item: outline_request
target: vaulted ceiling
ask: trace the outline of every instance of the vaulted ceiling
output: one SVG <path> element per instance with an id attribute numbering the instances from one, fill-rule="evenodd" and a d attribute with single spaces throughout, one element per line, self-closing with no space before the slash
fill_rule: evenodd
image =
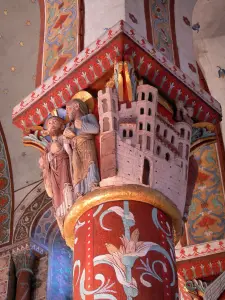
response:
<path id="1" fill-rule="evenodd" d="M 40 21 L 40 16 L 38 0 L 8 0 L 6 1 L 0 1 L 0 89 L 0 118 L 7 141 L 12 163 L 14 182 L 14 189 L 17 191 L 35 181 L 40 180 L 40 172 L 37 166 L 38 152 L 33 149 L 24 147 L 21 140 L 21 132 L 16 127 L 12 125 L 12 108 L 35 88 L 35 81 L 36 67 L 38 55 L 39 43 Z M 15 195 L 16 203 L 20 202 L 23 196 L 19 191 Z"/>
<path id="2" fill-rule="evenodd" d="M 193 35 L 194 43 L 194 47 L 196 55 L 197 60 L 203 72 L 212 96 L 218 100 L 221 104 L 223 111 L 223 117 L 225 114 L 225 78 L 219 78 L 218 73 L 218 66 L 225 69 L 225 0 L 198 0 L 194 8 L 192 24 L 196 24 L 197 22 L 200 24 L 200 28 L 199 32 L 194 31 Z M 224 139 L 225 137 L 225 121 L 222 121 L 222 128 Z"/>

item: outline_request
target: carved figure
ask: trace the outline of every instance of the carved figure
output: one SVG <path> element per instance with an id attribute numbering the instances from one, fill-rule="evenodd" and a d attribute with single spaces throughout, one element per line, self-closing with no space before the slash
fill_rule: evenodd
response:
<path id="1" fill-rule="evenodd" d="M 129 97 L 128 98 L 129 101 L 135 101 L 136 99 L 137 79 L 134 70 L 134 65 L 133 60 L 131 57 L 127 57 L 125 61 L 114 62 L 114 74 L 106 84 L 106 87 L 110 87 L 111 88 L 115 87 L 118 93 L 119 98 L 119 102 L 123 102 L 125 98 Z M 126 91 L 127 95 L 124 96 L 125 91 L 124 90 L 124 86 L 126 86 Z"/>
<path id="2" fill-rule="evenodd" d="M 69 156 L 71 156 L 72 152 L 69 143 L 66 138 L 62 135 L 64 128 L 64 121 L 60 117 L 54 116 L 48 119 L 46 123 L 46 132 L 51 138 L 51 142 L 49 143 L 39 161 L 40 168 L 42 169 L 43 173 L 44 182 L 47 194 L 51 197 L 53 201 L 53 205 L 55 209 L 56 216 L 59 226 L 61 225 L 68 209 L 72 206 L 73 202 L 73 195 Z"/>
<path id="3" fill-rule="evenodd" d="M 193 122 L 191 118 L 193 117 L 194 110 L 192 106 L 186 106 L 185 108 L 183 101 L 176 101 L 176 121 L 180 122 L 182 121 L 186 122 L 191 125 L 192 125 Z"/>
<path id="4" fill-rule="evenodd" d="M 75 197 L 76 198 L 85 194 L 90 191 L 97 186 L 100 180 L 99 175 L 95 145 L 94 139 L 94 135 L 99 133 L 99 125 L 97 120 L 93 114 L 89 113 L 89 109 L 86 103 L 79 99 L 72 99 L 66 106 L 67 114 L 70 121 L 69 126 L 65 129 L 63 134 L 66 138 L 70 140 L 70 144 L 72 149 L 71 163 L 72 167 L 71 172 Z"/>

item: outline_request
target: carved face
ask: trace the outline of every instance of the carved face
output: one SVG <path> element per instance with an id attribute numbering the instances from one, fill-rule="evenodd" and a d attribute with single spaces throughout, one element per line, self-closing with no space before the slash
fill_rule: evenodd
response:
<path id="1" fill-rule="evenodd" d="M 61 134 L 64 126 L 63 125 L 61 119 L 57 117 L 53 117 L 49 119 L 46 125 L 46 128 L 49 133 L 50 136 L 57 136 Z"/>
<path id="2" fill-rule="evenodd" d="M 194 108 L 192 107 L 187 107 L 186 110 L 187 108 L 187 113 L 189 117 L 193 117 L 194 113 Z"/>
<path id="3" fill-rule="evenodd" d="M 74 104 L 66 107 L 66 111 L 70 121 L 74 120 L 77 113 L 78 110 L 79 112 L 79 103 L 77 103 L 75 102 Z"/>
<path id="4" fill-rule="evenodd" d="M 76 120 L 76 119 L 81 117 L 82 116 L 86 114 L 88 114 L 88 108 L 86 104 L 80 100 L 76 100 L 71 104 L 66 106 L 66 111 L 70 121 Z"/>

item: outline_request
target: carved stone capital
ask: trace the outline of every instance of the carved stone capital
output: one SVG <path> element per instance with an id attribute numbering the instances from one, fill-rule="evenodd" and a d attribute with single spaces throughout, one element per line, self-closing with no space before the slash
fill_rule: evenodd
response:
<path id="1" fill-rule="evenodd" d="M 26 271 L 32 274 L 33 276 L 33 268 L 34 264 L 35 256 L 34 252 L 30 249 L 24 249 L 13 254 L 13 260 L 15 265 L 16 271 L 16 276 L 18 277 L 19 272 L 24 271 Z"/>

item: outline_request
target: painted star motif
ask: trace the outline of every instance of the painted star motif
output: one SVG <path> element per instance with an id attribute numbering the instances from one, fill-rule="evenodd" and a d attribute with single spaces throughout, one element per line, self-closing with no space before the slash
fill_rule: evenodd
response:
<path id="1" fill-rule="evenodd" d="M 4 11 L 4 15 L 8 15 L 8 10 L 5 9 Z"/>
<path id="2" fill-rule="evenodd" d="M 21 154 L 23 158 L 24 157 L 26 156 L 26 152 L 22 152 Z"/>
<path id="3" fill-rule="evenodd" d="M 24 45 L 25 44 L 21 41 L 20 40 L 19 44 L 22 48 Z"/>
<path id="4" fill-rule="evenodd" d="M 37 191 L 39 194 L 41 192 L 41 188 L 38 188 Z"/>
<path id="5" fill-rule="evenodd" d="M 25 24 L 27 25 L 25 26 L 30 26 L 31 25 L 31 21 L 29 20 L 27 20 Z"/>

